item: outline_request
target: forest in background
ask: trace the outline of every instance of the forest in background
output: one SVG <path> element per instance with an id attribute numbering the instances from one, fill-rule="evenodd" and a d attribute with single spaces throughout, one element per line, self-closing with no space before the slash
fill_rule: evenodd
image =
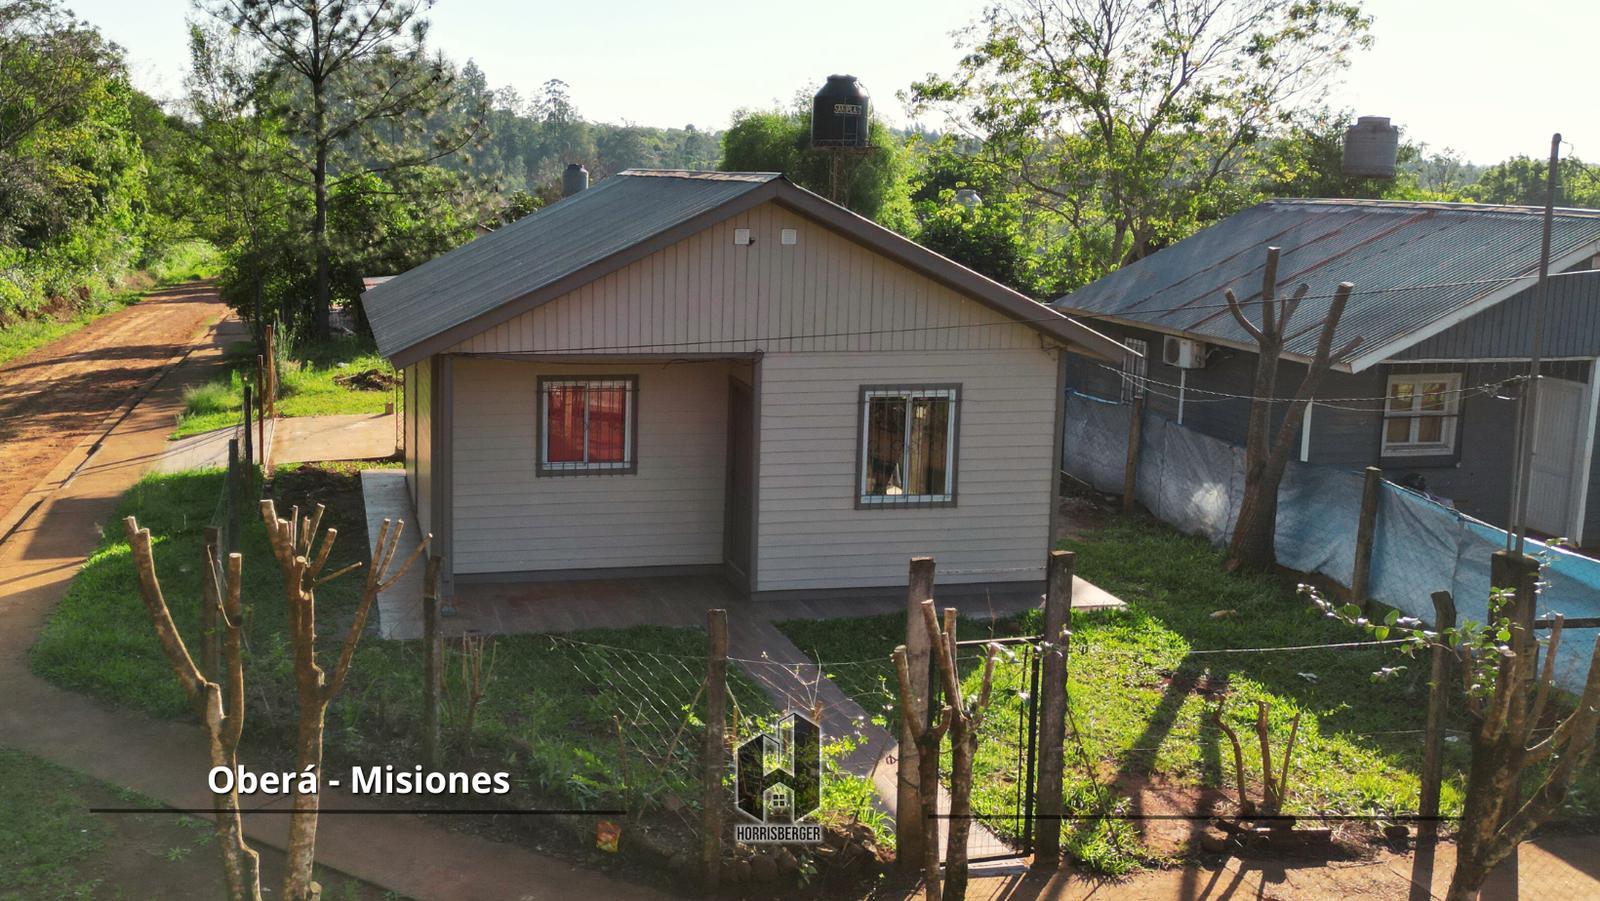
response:
<path id="1" fill-rule="evenodd" d="M 1232 0 L 1078 3 L 1013 0 L 987 8 L 965 37 L 959 70 L 904 87 L 898 97 L 926 131 L 871 125 L 873 152 L 852 160 L 842 185 L 833 185 L 828 159 L 808 147 L 810 85 L 797 85 L 793 104 L 738 111 L 724 131 L 589 122 L 564 83 L 554 79 L 528 92 L 501 85 L 471 61 L 458 66 L 429 43 L 424 3 L 197 0 L 190 19 L 191 66 L 182 97 L 163 104 L 131 87 L 123 51 L 54 0 L 0 0 L 0 327 L 26 318 L 75 316 L 136 273 L 202 246 L 215 247 L 223 296 L 257 326 L 274 321 L 296 338 L 326 334 L 330 311 L 359 297 L 361 277 L 397 273 L 558 200 L 563 167 L 582 162 L 597 181 L 629 167 L 774 170 L 954 259 L 1038 299 L 1057 297 L 1266 197 L 1353 197 L 1525 204 L 1542 202 L 1545 162 L 1524 156 L 1481 167 L 1404 136 L 1399 177 L 1387 182 L 1340 175 L 1341 138 L 1352 116 L 1323 105 L 1328 87 L 1369 38 L 1372 22 L 1355 3 Z M 1564 205 L 1600 207 L 1600 178 L 1579 160 L 1563 160 Z"/>

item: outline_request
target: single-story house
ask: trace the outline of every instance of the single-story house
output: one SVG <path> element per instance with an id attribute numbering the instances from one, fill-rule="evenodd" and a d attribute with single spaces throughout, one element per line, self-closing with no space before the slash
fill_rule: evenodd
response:
<path id="1" fill-rule="evenodd" d="M 629 170 L 366 290 L 361 299 L 381 353 L 404 371 L 406 475 L 415 512 L 445 558 L 449 583 L 723 573 L 754 595 L 904 587 L 909 556 L 935 555 L 944 586 L 1039 586 L 1052 533 L 1066 347 L 1090 359 L 1121 361 L 1124 346 L 771 173 Z"/>
<path id="2" fill-rule="evenodd" d="M 1311 291 L 1292 321 L 1276 394 L 1292 397 L 1304 373 L 1335 286 L 1347 280 L 1356 286 L 1338 328 L 1335 347 L 1358 335 L 1363 342 L 1326 376 L 1301 432 L 1299 460 L 1351 468 L 1378 465 L 1390 479 L 1422 489 L 1474 516 L 1503 525 L 1507 521 L 1512 480 L 1517 397 L 1526 380 L 1536 331 L 1535 300 L 1543 209 L 1466 204 L 1340 200 L 1274 200 L 1256 205 L 1052 303 L 1146 354 L 1113 366 L 1069 354 L 1069 389 L 1117 401 L 1144 394 L 1148 409 L 1219 439 L 1244 444 L 1257 345 L 1225 308 L 1224 290 L 1232 287 L 1257 323 L 1266 247 L 1281 247 L 1280 294 L 1304 281 Z M 1594 453 L 1600 375 L 1600 211 L 1561 209 L 1554 216 L 1550 289 L 1543 319 L 1542 359 L 1529 513 L 1530 529 L 1592 544 L 1600 541 L 1600 460 Z"/>

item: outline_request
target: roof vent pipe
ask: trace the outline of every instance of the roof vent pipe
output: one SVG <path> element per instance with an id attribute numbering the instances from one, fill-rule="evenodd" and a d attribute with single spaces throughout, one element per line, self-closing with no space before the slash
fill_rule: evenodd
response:
<path id="1" fill-rule="evenodd" d="M 1363 116 L 1345 131 L 1342 162 L 1342 174 L 1348 177 L 1391 179 L 1395 178 L 1400 130 L 1387 117 Z"/>
<path id="2" fill-rule="evenodd" d="M 589 185 L 589 172 L 584 166 L 578 163 L 570 163 L 565 169 L 562 180 L 562 197 L 567 197 L 587 189 Z"/>

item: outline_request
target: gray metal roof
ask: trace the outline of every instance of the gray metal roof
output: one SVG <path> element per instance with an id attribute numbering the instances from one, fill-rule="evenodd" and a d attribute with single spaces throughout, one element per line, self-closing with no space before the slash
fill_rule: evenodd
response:
<path id="1" fill-rule="evenodd" d="M 1046 334 L 1105 360 L 1120 360 L 1127 351 L 1123 345 L 1070 318 L 785 180 L 779 173 L 697 172 L 673 170 L 627 170 L 486 236 L 481 237 L 409 271 L 385 280 L 369 279 L 361 299 L 381 353 L 397 365 L 407 365 L 560 296 L 662 247 L 761 203 L 772 201 L 832 228 L 851 240 L 900 262 Z"/>
<path id="2" fill-rule="evenodd" d="M 388 357 L 599 262 L 780 178 L 778 173 L 698 173 L 628 170 L 368 289 L 361 298 L 381 354 Z"/>
<path id="3" fill-rule="evenodd" d="M 1051 305 L 1062 312 L 1129 323 L 1251 349 L 1256 346 L 1225 308 L 1224 289 L 1232 287 L 1242 302 L 1259 301 L 1266 246 L 1280 246 L 1280 293 L 1304 281 L 1312 289 L 1291 321 L 1290 335 L 1321 322 L 1337 283 L 1350 281 L 1356 286 L 1341 321 L 1335 347 L 1357 334 L 1364 340 L 1347 367 L 1358 371 L 1526 289 L 1532 281 L 1504 279 L 1536 272 L 1540 246 L 1542 209 L 1464 204 L 1323 200 L 1275 200 L 1261 203 L 1059 299 Z M 1600 249 L 1600 211 L 1562 209 L 1555 216 L 1552 251 L 1555 272 Z M 1302 358 L 1314 354 L 1317 332 L 1307 331 L 1287 341 L 1286 352 Z"/>

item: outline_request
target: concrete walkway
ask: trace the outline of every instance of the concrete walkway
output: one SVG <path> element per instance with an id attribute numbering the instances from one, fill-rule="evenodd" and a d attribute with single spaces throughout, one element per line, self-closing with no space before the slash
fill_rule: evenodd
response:
<path id="1" fill-rule="evenodd" d="M 342 414 L 333 415 L 280 418 L 269 461 L 273 465 L 291 463 L 342 460 L 375 460 L 392 456 L 396 449 L 396 423 L 394 414 Z"/>
<path id="2" fill-rule="evenodd" d="M 224 469 L 227 465 L 229 440 L 240 438 L 240 453 L 242 458 L 244 451 L 241 426 L 236 425 L 170 441 L 153 468 L 158 472 L 173 473 L 201 469 Z M 275 431 L 275 421 L 269 419 L 260 430 L 252 423 L 252 442 L 256 441 L 264 432 L 269 450 Z"/>
<path id="3" fill-rule="evenodd" d="M 47 684 L 29 672 L 25 654 L 98 539 L 121 494 L 164 452 L 174 417 L 182 407 L 182 387 L 211 379 L 220 364 L 223 345 L 214 331 L 184 365 L 166 374 L 143 401 L 109 420 L 105 430 L 85 440 L 47 478 L 41 505 L 0 546 L 0 698 L 0 742 L 182 808 L 210 807 L 204 737 L 197 727 L 110 709 L 87 697 Z M 524 848 L 452 832 L 415 815 L 325 815 L 319 825 L 318 860 L 325 865 L 412 898 L 427 899 L 665 898 L 646 887 L 625 883 Z M 288 817 L 259 815 L 244 819 L 252 841 L 283 847 Z M 365 808 L 367 800 L 324 792 L 325 806 Z"/>
<path id="4" fill-rule="evenodd" d="M 342 414 L 336 415 L 268 419 L 264 427 L 268 461 L 273 465 L 336 460 L 372 460 L 390 457 L 395 453 L 395 419 L 393 414 Z M 238 425 L 177 439 L 168 443 L 156 465 L 158 471 L 171 473 L 196 469 L 226 467 L 228 441 L 242 436 Z M 254 442 L 261 433 L 257 431 L 251 437 Z"/>

